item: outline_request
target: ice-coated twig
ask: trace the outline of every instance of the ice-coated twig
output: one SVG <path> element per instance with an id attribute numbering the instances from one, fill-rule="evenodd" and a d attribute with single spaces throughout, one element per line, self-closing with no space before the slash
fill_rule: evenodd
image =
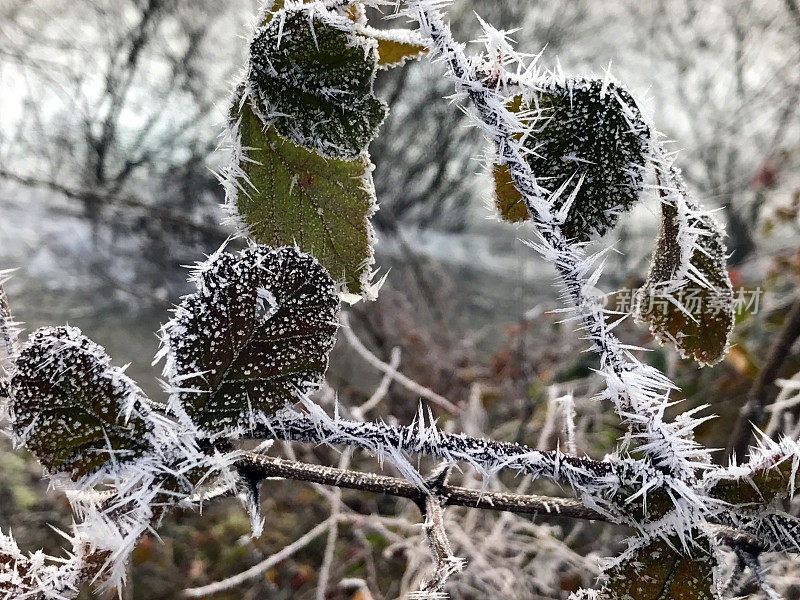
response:
<path id="1" fill-rule="evenodd" d="M 618 489 L 620 484 L 614 463 L 597 461 L 566 455 L 557 451 L 541 452 L 516 443 L 500 442 L 443 432 L 437 427 L 432 418 L 420 410 L 414 422 L 407 426 L 393 426 L 383 422 L 360 422 L 329 416 L 317 406 L 307 403 L 308 414 L 286 408 L 269 417 L 264 416 L 248 436 L 258 439 L 267 437 L 285 440 L 359 447 L 373 452 L 381 459 L 390 459 L 410 481 L 424 484 L 421 477 L 404 456 L 411 454 L 425 455 L 444 459 L 453 464 L 464 461 L 485 475 L 492 475 L 503 469 L 511 469 L 541 477 L 549 477 L 574 487 L 595 486 L 598 492 Z"/>
<path id="2" fill-rule="evenodd" d="M 586 505 L 608 515 L 610 520 L 640 528 L 662 526 L 671 531 L 682 529 L 670 520 L 645 523 L 639 522 L 632 516 L 630 503 L 642 504 L 645 509 L 651 495 L 658 491 L 668 507 L 679 504 L 682 497 L 697 503 L 701 502 L 703 492 L 657 469 L 647 461 L 630 458 L 602 462 L 565 454 L 558 450 L 544 452 L 514 443 L 495 441 L 444 432 L 437 427 L 432 416 L 420 410 L 414 422 L 407 426 L 395 426 L 382 422 L 356 422 L 327 414 L 307 398 L 304 402 L 307 413 L 301 413 L 288 407 L 270 416 L 261 415 L 254 428 L 242 434 L 257 439 L 265 438 L 358 447 L 372 452 L 382 461 L 386 459 L 392 462 L 410 482 L 424 487 L 424 481 L 407 457 L 412 454 L 441 458 L 451 464 L 466 463 L 483 475 L 485 482 L 501 470 L 510 469 L 539 478 L 549 478 L 570 486 Z"/>
<path id="3" fill-rule="evenodd" d="M 463 558 L 456 557 L 453 552 L 445 529 L 444 518 L 444 510 L 442 504 L 436 495 L 428 495 L 425 500 L 425 519 L 423 527 L 434 561 L 434 572 L 422 585 L 418 591 L 413 592 L 408 596 L 410 600 L 443 600 L 447 598 L 444 587 L 450 576 L 463 570 L 465 563 Z"/>
<path id="4" fill-rule="evenodd" d="M 413 393 L 450 412 L 457 412 L 458 408 L 450 400 L 412 380 L 395 368 L 381 360 L 366 348 L 351 329 L 348 314 L 342 313 L 340 317 L 342 331 L 347 341 L 360 357 L 376 369 L 382 372 Z"/>
<path id="5" fill-rule="evenodd" d="M 314 464 L 309 464 L 251 453 L 244 453 L 240 458 L 241 463 L 263 478 L 280 478 L 307 482 L 318 485 L 325 485 L 405 498 L 422 505 L 431 493 L 405 479 Z M 497 511 L 506 511 L 517 514 L 561 517 L 599 521 L 612 521 L 609 514 L 592 509 L 576 499 L 528 494 L 491 491 L 442 484 L 437 487 L 439 501 L 446 506 L 458 506 Z M 765 551 L 775 548 L 770 541 L 757 535 L 756 531 L 735 529 L 728 525 L 719 523 L 707 525 L 709 529 L 721 543 L 731 546 L 746 546 Z M 760 528 L 761 535 L 771 535 L 770 531 Z M 800 548 L 788 548 L 789 552 L 800 552 Z"/>
<path id="6" fill-rule="evenodd" d="M 498 82 L 498 77 L 484 75 L 465 54 L 463 45 L 455 41 L 440 11 L 441 0 L 410 0 L 402 13 L 418 23 L 421 35 L 429 40 L 431 58 L 445 63 L 450 78 L 455 84 L 457 100 L 469 100 L 474 108 L 471 112 L 475 123 L 496 147 L 500 163 L 507 167 L 536 227 L 537 240 L 529 244 L 553 264 L 559 275 L 566 299 L 572 307 L 569 311 L 580 324 L 600 359 L 599 371 L 605 378 L 607 386 L 604 396 L 612 401 L 619 415 L 627 422 L 657 469 L 671 475 L 680 483 L 671 491 L 683 506 L 675 514 L 673 526 L 687 530 L 695 526 L 711 509 L 703 497 L 691 488 L 700 471 L 710 468 L 705 451 L 691 438 L 692 429 L 703 420 L 690 416 L 679 423 L 666 421 L 664 415 L 673 385 L 661 372 L 637 360 L 612 332 L 613 325 L 607 322 L 606 313 L 587 292 L 593 287 L 602 269 L 599 254 L 588 255 L 584 244 L 568 240 L 560 229 L 561 211 L 554 211 L 549 193 L 539 185 L 517 136 L 527 130 L 519 117 L 507 108 L 507 98 Z M 505 57 L 493 64 L 495 70 L 502 72 L 505 64 L 521 63 L 504 34 L 484 23 L 485 38 Z"/>

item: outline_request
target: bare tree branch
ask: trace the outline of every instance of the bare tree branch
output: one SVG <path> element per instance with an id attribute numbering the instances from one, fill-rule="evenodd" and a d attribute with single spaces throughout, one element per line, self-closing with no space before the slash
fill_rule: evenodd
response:
<path id="1" fill-rule="evenodd" d="M 240 462 L 240 466 L 261 479 L 276 478 L 295 480 L 405 498 L 413 501 L 423 506 L 430 494 L 407 480 L 393 477 L 326 466 L 309 464 L 251 453 L 245 453 Z M 587 507 L 576 499 L 537 495 L 478 490 L 450 485 L 439 485 L 436 492 L 442 505 L 502 511 L 539 516 L 560 517 L 608 522 L 608 516 Z M 720 542 L 733 546 L 742 546 L 758 550 L 768 550 L 768 543 L 749 533 L 721 525 L 712 525 L 714 531 Z"/>
<path id="2" fill-rule="evenodd" d="M 75 189 L 58 183 L 54 181 L 40 180 L 36 178 L 14 173 L 5 169 L 0 169 L 0 178 L 30 187 L 37 187 L 49 189 L 73 200 L 77 200 L 96 207 L 124 208 L 147 212 L 149 215 L 179 228 L 192 231 L 216 238 L 223 238 L 231 234 L 222 227 L 195 222 L 168 209 L 128 196 L 116 196 L 88 190 Z"/>
<path id="3" fill-rule="evenodd" d="M 341 318 L 342 330 L 348 342 L 356 352 L 360 356 L 373 367 L 389 376 L 395 381 L 406 388 L 449 412 L 455 412 L 459 409 L 450 400 L 410 379 L 389 364 L 382 361 L 366 348 L 351 329 L 348 314 L 342 313 Z"/>

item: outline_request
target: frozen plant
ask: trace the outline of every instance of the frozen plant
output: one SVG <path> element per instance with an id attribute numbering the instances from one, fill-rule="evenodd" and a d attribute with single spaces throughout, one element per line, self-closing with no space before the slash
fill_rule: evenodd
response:
<path id="1" fill-rule="evenodd" d="M 433 555 L 434 569 L 416 579 L 409 598 L 441 598 L 457 587 L 465 563 L 455 554 L 474 527 L 456 527 L 455 544 L 448 537 L 448 505 L 606 521 L 632 528 L 625 551 L 605 563 L 595 588 L 575 592 L 575 598 L 720 598 L 738 585 L 727 583 L 747 568 L 766 594 L 775 596 L 758 556 L 765 551 L 800 552 L 800 523 L 772 502 L 794 494 L 800 450 L 795 439 L 762 440 L 747 462 L 726 467 L 714 464 L 692 432 L 708 417 L 701 408 L 667 419 L 674 385 L 663 373 L 635 358 L 637 348 L 621 341 L 613 330 L 627 315 L 608 312 L 595 301 L 607 249 L 596 246 L 623 213 L 648 194 L 659 198 L 663 221 L 646 282 L 637 295 L 637 313 L 657 338 L 704 366 L 718 362 L 726 352 L 734 319 L 721 225 L 688 191 L 655 125 L 628 90 L 607 72 L 600 78 L 549 71 L 515 52 L 508 34 L 483 22 L 482 52 L 471 57 L 451 33 L 440 0 L 410 0 L 396 4 L 379 0 L 284 1 L 266 4 L 255 20 L 249 57 L 233 93 L 224 137 L 232 159 L 220 173 L 230 217 L 251 244 L 237 253 L 219 248 L 191 275 L 197 291 L 184 297 L 160 335 L 166 402 L 151 399 L 93 342 L 72 326 L 37 329 L 21 345 L 4 296 L 0 297 L 0 372 L 13 438 L 36 455 L 52 481 L 67 493 L 77 520 L 66 536 L 72 547 L 66 558 L 21 553 L 11 536 L 0 536 L 0 596 L 4 598 L 70 598 L 88 581 L 122 589 L 126 562 L 138 539 L 174 507 L 197 507 L 223 494 L 239 495 L 250 515 L 256 537 L 269 522 L 258 510 L 261 482 L 276 477 L 388 494 L 413 500 L 424 513 L 423 533 Z M 490 145 L 497 208 L 504 220 L 531 220 L 535 235 L 528 245 L 553 266 L 562 290 L 562 310 L 595 352 L 603 390 L 594 401 L 611 403 L 627 428 L 613 454 L 598 462 L 576 453 L 573 397 L 561 396 L 569 454 L 440 430 L 430 407 L 405 426 L 364 419 L 369 407 L 324 409 L 316 400 L 340 324 L 340 301 L 372 300 L 382 287 L 374 272 L 372 215 L 377 208 L 368 147 L 389 108 L 373 92 L 376 73 L 427 54 L 453 84 L 453 101 L 469 114 Z M 331 467 L 277 459 L 264 452 L 274 440 L 358 448 L 394 464 L 402 478 Z M 492 481 L 503 469 L 523 474 L 528 482 L 546 477 L 572 490 L 574 499 L 494 491 Z M 305 536 L 329 535 L 320 580 L 327 580 L 338 523 L 348 522 L 334 493 L 331 518 Z M 376 358 L 388 380 L 397 379 L 440 408 L 465 409 L 412 382 Z M 449 485 L 447 475 L 458 464 L 471 466 L 484 479 L 481 489 Z M 412 23 L 412 29 L 379 29 L 368 23 L 367 10 L 383 9 Z M 419 473 L 412 455 L 436 458 L 441 464 L 433 475 Z M 732 577 L 720 564 L 725 547 L 739 557 Z M 542 532 L 502 517 L 513 534 Z M 248 451 L 244 439 L 264 442 Z M 469 565 L 464 576 L 481 580 Z"/>

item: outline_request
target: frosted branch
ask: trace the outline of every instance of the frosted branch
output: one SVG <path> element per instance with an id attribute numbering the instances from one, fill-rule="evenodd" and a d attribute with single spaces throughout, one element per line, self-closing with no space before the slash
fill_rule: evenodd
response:
<path id="1" fill-rule="evenodd" d="M 431 58 L 445 63 L 459 100 L 469 100 L 474 108 L 473 121 L 496 147 L 500 163 L 507 167 L 535 225 L 538 239 L 529 244 L 555 267 L 559 275 L 571 316 L 578 322 L 600 358 L 600 372 L 606 379 L 607 387 L 604 396 L 612 401 L 618 413 L 629 425 L 657 469 L 673 476 L 678 483 L 671 492 L 683 505 L 672 524 L 689 530 L 711 510 L 706 501 L 691 489 L 698 472 L 711 467 L 705 450 L 691 438 L 692 429 L 702 421 L 690 414 L 680 422 L 667 422 L 664 417 L 670 391 L 675 387 L 662 373 L 638 361 L 613 333 L 606 313 L 586 291 L 593 288 L 602 270 L 602 253 L 588 255 L 584 244 L 569 240 L 561 231 L 562 211 L 555 211 L 550 193 L 539 185 L 517 136 L 527 131 L 519 117 L 507 108 L 508 99 L 499 81 L 503 80 L 504 64 L 522 64 L 502 33 L 484 24 L 485 38 L 501 58 L 492 62 L 493 72 L 488 75 L 475 66 L 479 62 L 467 58 L 462 44 L 455 41 L 439 10 L 442 3 L 435 0 L 411 0 L 403 13 L 419 24 L 421 34 L 430 41 Z M 531 76 L 525 82 L 534 89 L 537 83 Z"/>
<path id="2" fill-rule="evenodd" d="M 456 557 L 453 552 L 445 529 L 444 518 L 444 512 L 442 504 L 436 495 L 430 495 L 425 498 L 425 519 L 423 527 L 434 561 L 434 572 L 423 584 L 420 590 L 409 595 L 410 600 L 440 600 L 448 597 L 444 592 L 444 587 L 450 576 L 463 570 L 465 563 L 464 559 Z"/>
<path id="3" fill-rule="evenodd" d="M 406 458 L 408 454 L 424 455 L 443 459 L 451 464 L 460 462 L 469 464 L 485 476 L 492 476 L 504 468 L 535 476 L 550 478 L 568 485 L 603 510 L 612 510 L 616 503 L 615 496 L 625 481 L 638 479 L 636 474 L 639 469 L 646 469 L 646 464 L 633 461 L 620 463 L 600 462 L 563 454 L 558 451 L 542 452 L 516 443 L 500 442 L 441 432 L 431 418 L 426 419 L 422 410 L 412 425 L 399 427 L 380 422 L 358 422 L 329 416 L 317 406 L 307 402 L 308 415 L 286 409 L 266 418 L 247 434 L 256 439 L 264 438 L 359 447 L 375 453 L 380 460 L 388 459 L 395 464 L 409 481 L 421 487 L 425 486 L 424 480 Z M 658 472 L 651 468 L 646 478 L 657 477 Z M 620 511 L 614 512 L 622 519 Z M 644 473 L 638 475 L 645 480 Z"/>

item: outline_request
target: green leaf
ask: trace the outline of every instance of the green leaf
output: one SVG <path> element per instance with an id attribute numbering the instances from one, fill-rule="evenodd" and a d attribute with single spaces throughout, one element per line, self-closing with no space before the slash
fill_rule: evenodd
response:
<path id="1" fill-rule="evenodd" d="M 607 572 L 608 581 L 599 594 L 601 598 L 609 600 L 716 600 L 718 597 L 714 590 L 713 569 L 716 563 L 708 542 L 700 542 L 689 555 L 677 551 L 664 540 L 657 540 L 638 550 L 632 556 L 616 565 Z M 674 539 L 671 544 L 676 548 L 681 548 Z"/>
<path id="2" fill-rule="evenodd" d="M 662 213 L 661 228 L 645 285 L 636 293 L 636 310 L 640 318 L 647 322 L 653 335 L 662 342 L 671 341 L 684 358 L 692 358 L 702 365 L 712 365 L 723 358 L 734 325 L 733 292 L 726 265 L 726 255 L 722 229 L 713 217 L 691 204 L 680 180 L 676 182 L 677 194 L 662 193 Z"/>
<path id="3" fill-rule="evenodd" d="M 339 303 L 333 281 L 316 260 L 292 247 L 273 249 L 257 246 L 232 254 L 219 253 L 213 257 L 194 275 L 198 290 L 183 299 L 173 319 L 162 328 L 162 354 L 167 356 L 164 374 L 173 389 L 169 407 L 177 413 L 184 412 L 195 425 L 206 433 L 216 433 L 249 426 L 258 413 L 269 414 L 298 399 L 298 395 L 316 388 L 322 380 L 337 330 Z"/>
<path id="4" fill-rule="evenodd" d="M 265 127 L 253 110 L 248 98 L 237 104 L 232 127 L 236 129 L 246 156 L 234 156 L 235 165 L 228 172 L 240 174 L 241 182 L 228 188 L 235 193 L 227 200 L 234 205 L 251 237 L 259 243 L 275 247 L 297 244 L 300 249 L 315 256 L 335 280 L 344 282 L 348 291 L 355 294 L 366 293 L 372 272 L 374 235 L 369 219 L 376 209 L 371 173 L 373 167 L 366 156 L 362 155 L 351 161 L 324 158 L 281 138 L 272 127 Z"/>
<path id="5" fill-rule="evenodd" d="M 595 235 L 603 235 L 615 225 L 620 213 L 628 211 L 638 199 L 642 188 L 650 140 L 650 130 L 632 96 L 624 89 L 611 82 L 601 80 L 570 79 L 565 82 L 551 82 L 537 89 L 530 102 L 524 102 L 521 96 L 516 96 L 509 104 L 509 110 L 527 113 L 520 118 L 530 126 L 530 132 L 522 138 L 522 145 L 529 152 L 527 158 L 538 184 L 553 192 L 565 185 L 564 191 L 553 203 L 557 210 L 571 195 L 583 174 L 583 180 L 561 229 L 568 238 L 585 242 Z M 496 201 L 502 217 L 513 222 L 527 219 L 523 211 L 524 204 L 505 167 L 495 164 L 494 169 Z"/>
<path id="6" fill-rule="evenodd" d="M 284 9 L 277 12 L 269 22 L 257 31 L 250 48 L 249 85 L 258 110 L 283 138 L 325 156 L 342 159 L 353 159 L 363 152 L 374 137 L 387 112 L 387 106 L 372 94 L 378 59 L 377 42 L 368 37 L 340 29 L 339 24 L 333 17 L 312 9 Z"/>
<path id="7" fill-rule="evenodd" d="M 75 479 L 103 468 L 113 468 L 114 463 L 124 463 L 142 455 L 150 446 L 147 433 L 152 429 L 147 419 L 146 399 L 135 383 L 118 368 L 112 366 L 104 349 L 87 338 L 76 327 L 44 327 L 34 332 L 17 357 L 10 387 L 10 408 L 14 431 L 50 473 L 68 473 Z"/>

